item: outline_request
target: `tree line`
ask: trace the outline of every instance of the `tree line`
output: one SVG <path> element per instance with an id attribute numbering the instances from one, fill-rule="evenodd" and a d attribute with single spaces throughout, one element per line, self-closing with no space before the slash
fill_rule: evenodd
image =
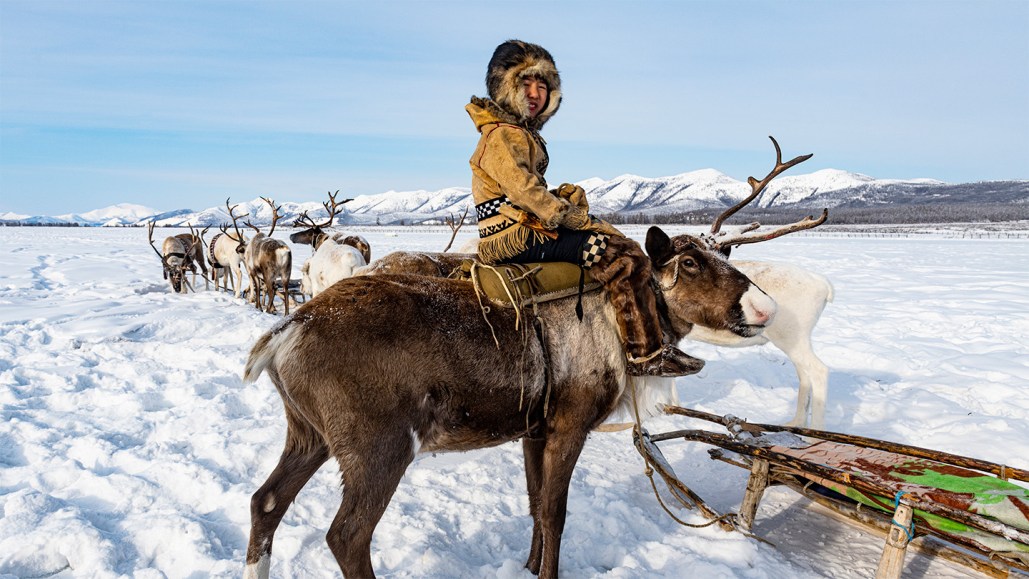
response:
<path id="1" fill-rule="evenodd" d="M 952 204 L 928 204 L 830 208 L 828 223 L 842 225 L 906 224 L 984 222 L 1004 222 L 1029 220 L 1029 203 L 1001 203 L 985 204 L 956 203 Z M 659 214 L 642 212 L 606 214 L 599 216 L 614 224 L 691 224 L 702 225 L 712 223 L 723 210 L 719 209 L 701 209 L 690 211 Z M 807 207 L 791 207 L 787 208 L 744 208 L 733 217 L 733 222 L 742 223 L 756 221 L 766 225 L 777 225 L 795 222 L 809 212 L 816 214 L 821 212 Z"/>

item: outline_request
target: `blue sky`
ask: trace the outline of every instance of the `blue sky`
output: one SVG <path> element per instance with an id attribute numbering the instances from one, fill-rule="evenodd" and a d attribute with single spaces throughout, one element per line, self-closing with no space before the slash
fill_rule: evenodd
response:
<path id="1" fill-rule="evenodd" d="M 478 136 L 463 109 L 471 95 L 484 95 L 484 70 L 495 45 L 511 37 L 547 46 L 562 72 L 565 101 L 544 132 L 552 157 L 547 179 L 555 183 L 631 173 L 652 178 L 712 167 L 740 180 L 768 172 L 775 155 L 766 136 L 776 136 L 787 157 L 810 152 L 816 156 L 793 172 L 837 168 L 881 178 L 935 178 L 950 182 L 1029 178 L 1029 1 L 883 1 L 441 2 L 98 0 L 94 1 L 0 0 L 0 212 L 53 215 L 130 202 L 161 209 L 204 208 L 263 195 L 293 201 L 322 200 L 326 191 L 340 189 L 346 196 L 469 185 L 468 159 Z"/>

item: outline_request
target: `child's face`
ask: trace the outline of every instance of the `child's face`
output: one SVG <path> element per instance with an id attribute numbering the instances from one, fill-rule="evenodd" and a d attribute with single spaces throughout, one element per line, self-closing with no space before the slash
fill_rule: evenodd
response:
<path id="1" fill-rule="evenodd" d="M 541 80 L 534 78 L 528 78 L 523 81 L 522 86 L 528 103 L 530 119 L 536 117 L 542 110 L 547 100 L 548 90 L 546 83 Z"/>

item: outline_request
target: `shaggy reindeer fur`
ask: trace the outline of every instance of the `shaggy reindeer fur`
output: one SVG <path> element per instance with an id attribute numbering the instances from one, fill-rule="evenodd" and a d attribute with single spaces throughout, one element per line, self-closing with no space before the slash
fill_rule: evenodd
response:
<path id="1" fill-rule="evenodd" d="M 418 452 L 459 451 L 492 446 L 522 438 L 530 509 L 534 523 L 527 568 L 545 578 L 556 578 L 570 477 L 589 431 L 601 423 L 622 400 L 627 384 L 626 363 L 614 313 L 603 292 L 586 294 L 582 299 L 584 318 L 579 321 L 569 300 L 540 304 L 540 326 L 526 313 L 519 322 L 513 309 L 495 308 L 484 314 L 471 283 L 443 278 L 389 274 L 353 277 L 333 285 L 259 339 L 251 351 L 243 378 L 250 383 L 266 371 L 283 399 L 288 436 L 278 465 L 251 500 L 252 525 L 247 554 L 247 576 L 267 577 L 274 532 L 298 492 L 325 461 L 334 456 L 340 466 L 344 488 L 342 503 L 326 539 L 345 577 L 373 577 L 370 553 L 372 534 L 410 462 Z M 682 237 L 670 240 L 659 228 L 651 228 L 647 241 L 655 282 L 664 287 L 658 299 L 668 341 L 679 341 L 698 321 L 748 337 L 760 333 L 762 326 L 753 322 L 753 312 L 774 310 L 774 303 L 719 255 Z M 636 383 L 645 390 L 647 379 Z"/>
<path id="2" fill-rule="evenodd" d="M 477 258 L 475 253 L 443 253 L 398 251 L 389 254 L 356 271 L 355 275 L 411 274 L 435 277 L 448 277 L 466 260 Z"/>

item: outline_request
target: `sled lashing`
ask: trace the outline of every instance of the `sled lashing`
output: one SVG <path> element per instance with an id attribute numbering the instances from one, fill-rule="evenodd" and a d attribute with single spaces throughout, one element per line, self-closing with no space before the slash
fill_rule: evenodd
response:
<path id="1" fill-rule="evenodd" d="M 635 445 L 653 471 L 658 473 L 683 506 L 696 507 L 708 519 L 719 519 L 724 529 L 734 527 L 749 533 L 765 488 L 781 484 L 838 514 L 887 534 L 876 577 L 899 577 L 907 545 L 923 553 L 951 560 L 992 576 L 1029 576 L 1029 489 L 1011 481 L 1029 482 L 1028 471 L 985 461 L 885 441 L 811 429 L 748 423 L 744 420 L 669 405 L 665 412 L 724 425 L 729 434 L 700 430 L 682 430 L 654 435 L 642 430 L 634 434 Z M 708 451 L 711 457 L 751 472 L 738 516 L 720 515 L 678 479 L 656 443 L 676 439 L 697 442 L 717 447 Z"/>

